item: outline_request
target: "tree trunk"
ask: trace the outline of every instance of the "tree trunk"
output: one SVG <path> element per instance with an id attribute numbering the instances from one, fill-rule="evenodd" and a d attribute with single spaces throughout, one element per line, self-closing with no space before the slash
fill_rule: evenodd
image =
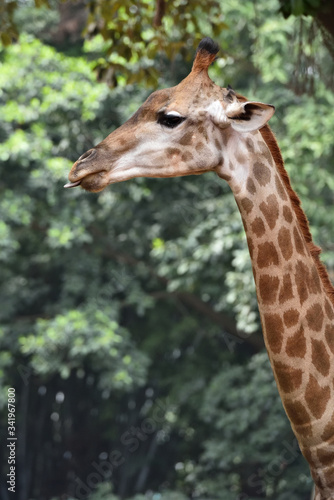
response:
<path id="1" fill-rule="evenodd" d="M 328 0 L 324 2 L 322 9 L 321 7 L 315 16 L 315 18 L 320 24 L 327 32 L 330 36 L 332 40 L 332 44 L 334 48 L 334 4 L 333 0 Z"/>

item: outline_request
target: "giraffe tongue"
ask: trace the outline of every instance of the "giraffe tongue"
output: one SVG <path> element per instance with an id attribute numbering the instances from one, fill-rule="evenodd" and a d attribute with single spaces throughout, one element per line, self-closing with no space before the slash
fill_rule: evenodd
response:
<path id="1" fill-rule="evenodd" d="M 77 182 L 72 182 L 71 184 L 71 182 L 64 185 L 64 188 L 72 188 L 77 186 L 81 184 L 81 181 L 75 181 Z"/>

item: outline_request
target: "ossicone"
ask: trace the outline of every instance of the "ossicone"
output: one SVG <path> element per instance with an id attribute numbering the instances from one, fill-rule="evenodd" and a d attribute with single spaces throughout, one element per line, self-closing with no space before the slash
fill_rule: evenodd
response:
<path id="1" fill-rule="evenodd" d="M 207 71 L 209 67 L 214 61 L 216 59 L 216 55 L 219 51 L 219 45 L 210 38 L 206 37 L 201 40 L 197 49 L 195 58 L 192 69 L 192 72 L 199 72 L 205 70 Z"/>

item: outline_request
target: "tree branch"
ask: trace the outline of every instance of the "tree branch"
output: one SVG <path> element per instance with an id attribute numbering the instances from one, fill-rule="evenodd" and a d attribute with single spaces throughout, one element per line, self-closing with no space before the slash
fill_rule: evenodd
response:
<path id="1" fill-rule="evenodd" d="M 155 292 L 152 296 L 157 299 L 176 298 L 186 305 L 189 306 L 197 312 L 207 317 L 214 323 L 221 327 L 223 331 L 234 337 L 241 340 L 252 347 L 252 348 L 256 353 L 263 349 L 264 345 L 263 337 L 257 332 L 250 335 L 238 329 L 234 320 L 225 313 L 215 311 L 209 304 L 203 301 L 197 296 L 188 292 L 173 292 L 161 291 L 159 292 Z"/>
<path id="2" fill-rule="evenodd" d="M 199 313 L 207 317 L 214 323 L 221 327 L 224 332 L 241 340 L 250 346 L 256 352 L 262 350 L 264 346 L 263 336 L 257 332 L 250 335 L 242 331 L 238 330 L 235 321 L 230 317 L 224 313 L 215 311 L 209 304 L 203 301 L 197 296 L 191 293 L 184 291 L 169 292 L 164 290 L 154 292 L 150 295 L 157 299 L 176 298 L 182 303 L 187 305 L 194 309 Z M 168 284 L 168 279 L 159 275 L 156 271 L 147 265 L 147 263 L 140 261 L 131 255 L 118 252 L 109 246 L 103 249 L 103 254 L 108 257 L 120 262 L 127 264 L 134 267 L 140 264 L 145 266 L 149 274 L 163 283 L 166 288 Z M 93 231 L 97 236 L 98 232 L 94 227 Z"/>
<path id="3" fill-rule="evenodd" d="M 158 27 L 161 26 L 163 17 L 164 17 L 165 13 L 165 0 L 157 0 L 156 6 L 156 10 L 154 19 L 153 24 L 154 27 Z"/>
<path id="4" fill-rule="evenodd" d="M 238 330 L 235 321 L 230 317 L 224 313 L 215 311 L 209 304 L 203 301 L 197 296 L 188 292 L 176 291 L 178 292 L 169 292 L 165 290 L 161 290 L 150 294 L 156 299 L 177 298 L 180 302 L 189 306 L 208 318 L 214 323 L 221 327 L 224 331 L 248 344 L 257 352 L 263 349 L 264 345 L 263 337 L 257 332 L 250 335 L 242 331 Z M 127 264 L 136 265 L 139 263 L 134 257 L 118 253 L 113 251 L 112 255 L 114 259 Z M 159 276 L 156 272 L 147 266 L 148 272 L 153 276 L 163 282 L 165 286 L 168 284 L 168 280 L 164 277 Z"/>
<path id="5" fill-rule="evenodd" d="M 331 0 L 329 1 L 327 0 L 319 9 L 316 14 L 315 17 L 318 21 L 325 29 L 330 36 L 331 38 L 331 45 L 333 48 L 334 30 L 334 4 Z"/>

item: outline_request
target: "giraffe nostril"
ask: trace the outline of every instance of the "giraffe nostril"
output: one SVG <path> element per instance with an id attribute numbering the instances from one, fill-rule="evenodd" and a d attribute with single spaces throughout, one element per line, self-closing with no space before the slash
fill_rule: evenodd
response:
<path id="1" fill-rule="evenodd" d="M 78 162 L 82 162 L 85 161 L 89 159 L 90 160 L 94 158 L 96 154 L 96 150 L 95 149 L 91 149 L 84 153 L 78 160 Z"/>

